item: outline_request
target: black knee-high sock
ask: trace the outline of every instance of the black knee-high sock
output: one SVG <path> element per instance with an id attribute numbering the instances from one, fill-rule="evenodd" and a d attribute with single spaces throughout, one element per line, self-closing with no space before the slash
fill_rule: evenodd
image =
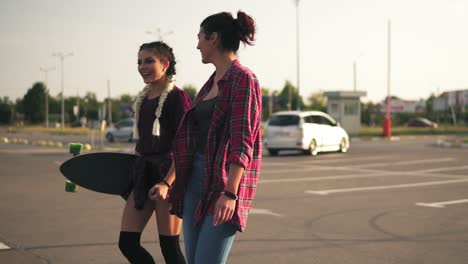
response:
<path id="1" fill-rule="evenodd" d="M 173 236 L 171 236 L 159 235 L 159 238 L 161 250 L 166 263 L 169 264 L 186 264 L 186 262 L 181 250 L 179 240 L 179 235 Z"/>
<path id="2" fill-rule="evenodd" d="M 121 251 L 131 264 L 155 264 L 155 262 L 151 255 L 141 246 L 140 242 L 141 236 L 141 232 L 129 232 L 121 231 L 119 239 L 119 247 Z"/>

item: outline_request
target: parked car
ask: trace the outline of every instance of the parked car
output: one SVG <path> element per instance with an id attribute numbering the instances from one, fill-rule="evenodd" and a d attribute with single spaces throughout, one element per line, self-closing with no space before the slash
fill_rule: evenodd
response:
<path id="1" fill-rule="evenodd" d="M 295 111 L 283 111 L 272 114 L 265 128 L 264 143 L 270 155 L 274 156 L 278 155 L 278 152 L 284 150 L 299 150 L 311 155 L 316 155 L 320 152 L 331 151 L 335 151 L 346 152 L 350 146 L 348 134 L 333 118 L 324 112 L 316 111 L 309 111 L 305 112 Z"/>
<path id="2" fill-rule="evenodd" d="M 132 142 L 133 138 L 133 130 L 134 120 L 133 118 L 129 118 L 127 119 L 123 119 L 114 124 L 114 127 L 106 129 L 106 138 L 109 142 L 113 142 L 117 140 L 124 140 L 130 142 Z"/>
<path id="3" fill-rule="evenodd" d="M 437 128 L 438 126 L 438 124 L 426 118 L 414 118 L 412 119 L 411 119 L 405 124 L 409 127 L 424 127 Z"/>

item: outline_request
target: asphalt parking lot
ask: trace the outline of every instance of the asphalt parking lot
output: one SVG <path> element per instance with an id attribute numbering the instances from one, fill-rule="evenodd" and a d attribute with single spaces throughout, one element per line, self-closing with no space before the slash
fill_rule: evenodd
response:
<path id="1" fill-rule="evenodd" d="M 351 264 L 422 263 L 468 263 L 468 162 L 468 149 L 443 148 L 433 147 L 435 138 L 416 138 L 394 141 L 383 140 L 369 141 L 353 141 L 348 154 L 330 153 L 311 157 L 291 152 L 275 157 L 265 157 L 256 201 L 245 233 L 238 234 L 228 263 L 347 263 Z M 120 197 L 96 193 L 81 189 L 76 193 L 64 193 L 64 179 L 58 172 L 59 164 L 71 156 L 65 150 L 22 145 L 0 144 L 0 263 L 126 263 L 116 246 L 123 202 Z M 144 244 L 159 262 L 163 263 L 155 233 L 153 221 L 143 235 Z"/>

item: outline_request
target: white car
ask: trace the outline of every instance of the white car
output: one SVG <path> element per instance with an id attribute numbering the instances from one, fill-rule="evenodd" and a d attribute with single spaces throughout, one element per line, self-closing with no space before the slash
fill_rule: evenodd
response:
<path id="1" fill-rule="evenodd" d="M 296 111 L 281 111 L 273 114 L 267 123 L 264 135 L 264 143 L 270 155 L 275 156 L 282 150 L 299 150 L 314 156 L 320 152 L 331 151 L 336 151 L 345 152 L 350 148 L 348 134 L 333 118 L 324 112 L 316 111 L 308 111 L 304 112 Z"/>
<path id="2" fill-rule="evenodd" d="M 134 119 L 132 118 L 127 118 L 129 119 L 125 119 L 118 121 L 120 122 L 115 123 L 114 127 L 110 128 L 106 130 L 106 138 L 109 142 L 113 142 L 117 140 L 124 140 L 130 142 L 132 142 L 133 138 L 133 131 Z"/>

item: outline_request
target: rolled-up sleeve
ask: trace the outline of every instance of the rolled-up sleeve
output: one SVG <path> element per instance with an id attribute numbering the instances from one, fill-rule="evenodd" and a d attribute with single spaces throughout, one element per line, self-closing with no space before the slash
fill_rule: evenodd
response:
<path id="1" fill-rule="evenodd" d="M 228 163 L 235 163 L 245 168 L 247 168 L 252 158 L 254 143 L 254 134 L 255 130 L 260 129 L 256 125 L 261 115 L 261 100 L 259 100 L 260 88 L 257 79 L 251 74 L 244 73 L 238 80 L 237 87 L 233 94 L 230 124 L 230 136 L 231 150 L 228 157 Z"/>

